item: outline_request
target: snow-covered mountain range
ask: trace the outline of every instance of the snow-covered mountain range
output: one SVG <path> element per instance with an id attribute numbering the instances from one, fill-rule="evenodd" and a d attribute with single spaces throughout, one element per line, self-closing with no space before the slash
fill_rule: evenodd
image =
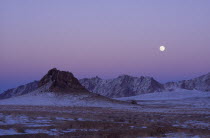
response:
<path id="1" fill-rule="evenodd" d="M 163 84 L 162 84 L 151 77 L 146 77 L 140 76 L 142 77 L 136 77 L 125 75 L 120 76 L 116 78 L 107 80 L 104 80 L 98 77 L 81 79 L 80 83 L 84 86 L 90 91 L 96 93 L 109 97 L 113 98 L 120 97 L 125 97 L 134 96 L 142 94 L 149 93 L 167 91 L 174 91 L 177 89 L 182 89 L 193 90 L 193 89 L 201 91 L 210 91 L 210 73 L 207 74 L 193 79 L 174 82 L 170 82 Z"/>
<path id="2" fill-rule="evenodd" d="M 80 84 L 78 79 L 74 77 L 72 73 L 64 71 L 57 70 L 56 68 L 49 70 L 47 74 L 38 82 L 34 82 L 17 88 L 19 88 L 18 90 L 14 89 L 5 92 L 0 96 L 4 99 L 0 100 L 0 105 L 46 105 L 67 106 L 92 106 L 96 107 L 107 106 L 130 105 L 125 102 L 119 101 L 102 96 L 88 91 L 85 87 Z M 26 88 L 28 88 L 28 91 L 26 91 Z"/>
<path id="3" fill-rule="evenodd" d="M 56 69 L 52 69 L 39 81 L 35 81 L 31 83 L 26 84 L 13 89 L 10 89 L 1 94 L 0 95 L 0 99 L 8 98 L 25 94 L 29 93 L 46 84 L 51 83 L 50 89 L 43 91 L 53 91 L 57 92 L 64 91 L 73 92 L 71 91 L 78 92 L 76 91 L 83 92 L 88 91 L 108 97 L 112 98 L 125 97 L 134 96 L 147 93 L 159 92 L 166 91 L 174 91 L 177 89 L 182 89 L 193 90 L 193 89 L 201 91 L 210 91 L 210 73 L 201 76 L 193 79 L 180 81 L 176 82 L 170 82 L 162 84 L 151 77 L 145 77 L 143 76 L 139 77 L 135 77 L 127 75 L 122 75 L 116 78 L 112 79 L 105 80 L 98 77 L 86 78 L 78 80 L 74 77 L 72 73 L 69 72 L 59 71 Z"/>
<path id="4" fill-rule="evenodd" d="M 164 89 L 163 85 L 158 82 L 151 77 L 142 77 L 144 76 L 138 77 L 134 77 L 126 75 L 122 75 L 114 79 L 104 80 L 98 77 L 96 77 L 88 79 L 89 78 L 81 79 L 80 82 L 81 84 L 86 87 L 89 91 L 100 94 L 104 96 L 113 98 L 118 97 L 125 97 L 137 95 L 147 93 L 151 93 L 157 91 L 161 92 L 160 91 L 164 90 Z"/>

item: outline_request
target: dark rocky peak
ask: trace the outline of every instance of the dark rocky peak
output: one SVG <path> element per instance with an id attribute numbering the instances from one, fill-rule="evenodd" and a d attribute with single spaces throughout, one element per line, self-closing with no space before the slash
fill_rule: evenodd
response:
<path id="1" fill-rule="evenodd" d="M 50 70 L 49 70 L 47 74 L 39 81 L 39 85 L 37 86 L 41 87 L 43 86 L 50 85 L 46 88 L 49 89 L 45 91 L 60 92 L 82 92 L 87 91 L 80 83 L 77 78 L 75 78 L 73 74 L 71 72 L 56 70 L 58 69 L 54 68 Z"/>

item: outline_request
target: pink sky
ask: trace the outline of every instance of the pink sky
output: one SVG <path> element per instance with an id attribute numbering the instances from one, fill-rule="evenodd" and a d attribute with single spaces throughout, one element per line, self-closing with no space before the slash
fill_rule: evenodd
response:
<path id="1" fill-rule="evenodd" d="M 55 67 L 62 70 L 67 70 L 73 72 L 77 78 L 98 76 L 105 78 L 112 78 L 122 74 L 127 74 L 135 76 L 139 76 L 143 75 L 152 76 L 162 82 L 173 80 L 187 79 L 210 72 L 210 7 L 210 1 L 206 0 L 198 1 L 192 1 L 174 0 L 170 1 L 164 0 L 157 1 L 147 0 L 137 0 L 131 1 L 125 0 L 109 1 L 99 1 L 95 0 L 85 1 L 55 1 L 48 0 L 44 1 L 40 0 L 32 1 L 23 0 L 19 1 L 13 1 L 1 0 L 0 5 L 0 63 L 1 67 L 0 78 L 0 90 L 17 86 L 21 84 L 40 79 L 49 69 Z M 160 45 L 166 45 L 166 52 L 161 52 L 158 50 Z"/>

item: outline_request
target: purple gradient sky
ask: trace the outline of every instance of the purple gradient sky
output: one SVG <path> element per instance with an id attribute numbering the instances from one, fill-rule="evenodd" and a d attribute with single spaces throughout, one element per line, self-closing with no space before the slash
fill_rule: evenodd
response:
<path id="1" fill-rule="evenodd" d="M 35 80 L 39 80 L 50 68 L 55 67 L 62 70 L 72 71 L 77 78 L 92 77 L 97 75 L 103 78 L 112 78 L 122 74 L 127 74 L 135 76 L 139 76 L 143 75 L 152 76 L 161 82 L 176 80 L 187 79 L 201 75 L 210 72 L 210 0 L 114 0 L 106 0 L 102 1 L 94 0 L 83 1 L 77 0 L 73 1 L 69 0 L 44 0 L 0 0 L 0 89 L 3 90 L 14 87 Z M 166 52 L 160 52 L 158 49 L 160 45 L 165 45 L 167 48 Z"/>

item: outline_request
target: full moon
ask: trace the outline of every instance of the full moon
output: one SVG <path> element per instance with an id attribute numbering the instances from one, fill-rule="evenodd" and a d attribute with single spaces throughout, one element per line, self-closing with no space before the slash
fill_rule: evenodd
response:
<path id="1" fill-rule="evenodd" d="M 166 48 L 164 47 L 166 46 L 160 46 L 159 50 L 160 48 L 160 51 L 164 52 L 162 51 L 165 51 Z"/>

